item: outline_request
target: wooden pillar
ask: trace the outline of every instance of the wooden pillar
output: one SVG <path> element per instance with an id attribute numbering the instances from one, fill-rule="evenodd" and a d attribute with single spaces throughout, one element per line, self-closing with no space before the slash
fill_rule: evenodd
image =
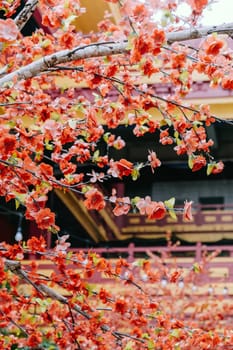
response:
<path id="1" fill-rule="evenodd" d="M 135 258 L 134 257 L 134 249 L 135 247 L 134 243 L 130 243 L 128 246 L 128 262 L 132 263 L 133 262 Z"/>
<path id="2" fill-rule="evenodd" d="M 202 246 L 201 242 L 197 242 L 196 247 L 196 254 L 195 258 L 197 262 L 200 262 L 202 257 Z"/>

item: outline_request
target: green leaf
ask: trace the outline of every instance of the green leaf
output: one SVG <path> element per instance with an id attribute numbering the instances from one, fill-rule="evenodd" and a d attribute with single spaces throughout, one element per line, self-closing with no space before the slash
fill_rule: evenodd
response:
<path id="1" fill-rule="evenodd" d="M 148 350 L 154 350 L 155 348 L 155 344 L 153 340 L 149 340 L 147 344 Z"/>
<path id="2" fill-rule="evenodd" d="M 173 345 L 175 346 L 174 349 L 175 350 L 181 350 L 180 345 L 178 344 Z"/>
<path id="3" fill-rule="evenodd" d="M 180 336 L 180 329 L 173 329 L 170 334 L 172 337 L 179 338 Z"/>
<path id="4" fill-rule="evenodd" d="M 155 331 L 155 335 L 156 333 L 157 335 L 165 329 L 158 327 L 156 329 L 155 327 L 154 333 Z"/>
<path id="5" fill-rule="evenodd" d="M 18 199 L 16 197 L 15 200 L 15 207 L 17 211 L 20 205 L 20 203 Z"/>
<path id="6" fill-rule="evenodd" d="M 192 269 L 195 273 L 199 273 L 200 271 L 200 267 L 198 263 L 194 263 L 192 267 Z"/>
<path id="7" fill-rule="evenodd" d="M 148 340 L 147 343 L 147 348 L 148 350 L 152 350 L 155 349 L 155 345 L 153 340 L 151 338 L 150 340 L 150 335 L 147 333 L 143 333 L 142 336 L 142 338 Z"/>
<path id="8" fill-rule="evenodd" d="M 167 10 L 164 10 L 161 17 L 161 24 L 163 27 L 167 27 L 169 24 L 174 22 L 174 19 L 172 14 L 171 11 Z"/>
<path id="9" fill-rule="evenodd" d="M 6 280 L 5 287 L 9 292 L 11 290 L 11 286 L 8 280 L 7 282 Z"/>
<path id="10" fill-rule="evenodd" d="M 143 339 L 149 339 L 150 337 L 148 333 L 143 333 L 142 336 Z"/>
<path id="11" fill-rule="evenodd" d="M 9 120 L 11 121 L 8 121 L 7 125 L 11 128 L 14 128 L 16 126 L 16 122 L 13 120 Z M 0 107 L 0 116 L 2 113 L 3 115 L 5 111 L 4 111 L 3 107 Z"/>
<path id="12" fill-rule="evenodd" d="M 75 297 L 75 301 L 78 302 L 83 303 L 85 298 L 84 295 L 80 294 L 81 295 L 78 295 Z"/>
<path id="13" fill-rule="evenodd" d="M 135 197 L 131 199 L 131 204 L 133 207 L 136 206 L 136 205 L 141 198 L 139 196 L 135 196 Z"/>
<path id="14" fill-rule="evenodd" d="M 97 102 L 100 100 L 101 100 L 101 99 L 100 95 L 94 92 L 92 92 L 92 94 L 96 103 Z"/>
<path id="15" fill-rule="evenodd" d="M 45 299 L 43 300 L 39 298 L 34 298 L 35 301 L 40 307 L 39 306 L 40 312 L 45 312 L 47 310 L 48 306 L 51 302 L 51 299 Z"/>
<path id="16" fill-rule="evenodd" d="M 168 212 L 172 219 L 177 220 L 177 217 L 175 211 L 174 212 L 175 198 L 173 197 L 168 200 L 164 201 L 164 204 L 168 211 Z"/>
<path id="17" fill-rule="evenodd" d="M 132 49 L 134 44 L 134 40 L 137 36 L 137 35 L 133 33 L 131 34 L 130 34 L 128 38 L 128 42 L 126 48 L 126 50 L 130 50 Z"/>
<path id="18" fill-rule="evenodd" d="M 54 147 L 54 146 L 47 141 L 45 141 L 45 146 L 46 150 L 48 150 L 52 151 Z"/>
<path id="19" fill-rule="evenodd" d="M 9 100 L 13 102 L 14 102 L 14 101 L 17 97 L 18 96 L 18 92 L 14 91 L 10 93 L 12 94 L 9 96 Z"/>
<path id="20" fill-rule="evenodd" d="M 132 266 L 135 267 L 142 267 L 145 260 L 146 262 L 146 259 L 145 259 L 136 259 L 138 260 L 134 260 L 132 263 Z"/>
<path id="21" fill-rule="evenodd" d="M 110 62 L 110 58 L 108 56 L 104 56 L 103 59 L 104 63 L 107 64 Z"/>
<path id="22" fill-rule="evenodd" d="M 13 192 L 15 196 L 15 201 L 16 211 L 22 203 L 22 206 L 25 202 L 26 196 L 26 194 L 16 193 L 18 192 Z"/>
<path id="23" fill-rule="evenodd" d="M 91 258 L 93 262 L 94 266 L 96 266 L 99 262 L 100 261 L 100 257 L 95 253 L 89 253 L 89 255 Z"/>
<path id="24" fill-rule="evenodd" d="M 174 133 L 174 137 L 176 140 L 179 139 L 179 132 L 176 130 Z"/>
<path id="25" fill-rule="evenodd" d="M 173 209 L 175 204 L 175 198 L 173 197 L 168 200 L 164 201 L 165 206 L 169 209 Z"/>
<path id="26" fill-rule="evenodd" d="M 134 181 L 136 181 L 140 176 L 140 172 L 138 168 L 134 168 L 131 174 L 133 182 Z"/>
<path id="27" fill-rule="evenodd" d="M 185 81 L 186 83 L 189 77 L 189 75 L 188 71 L 184 70 L 179 76 L 179 80 L 184 83 Z"/>
<path id="28" fill-rule="evenodd" d="M 177 221 L 177 216 L 174 210 L 169 210 L 168 212 L 170 216 L 172 219 Z"/>
<path id="29" fill-rule="evenodd" d="M 53 111 L 51 114 L 51 118 L 56 121 L 59 121 L 61 116 L 60 113 Z"/>
<path id="30" fill-rule="evenodd" d="M 97 162 L 100 154 L 99 150 L 96 150 L 93 155 L 92 157 L 92 161 L 95 162 Z"/>
<path id="31" fill-rule="evenodd" d="M 209 176 L 212 172 L 215 166 L 215 163 L 209 163 L 207 166 L 207 176 Z"/>
<path id="32" fill-rule="evenodd" d="M 48 226 L 48 230 L 47 228 L 48 232 L 51 232 L 53 234 L 58 234 L 58 231 L 55 227 L 51 226 L 49 228 Z"/>
<path id="33" fill-rule="evenodd" d="M 42 48 L 46 48 L 50 46 L 51 44 L 51 40 L 47 39 L 45 41 L 44 39 L 40 45 Z"/>
<path id="34" fill-rule="evenodd" d="M 81 190 L 82 193 L 84 194 L 91 189 L 91 187 L 86 185 L 87 186 L 83 186 Z"/>
<path id="35" fill-rule="evenodd" d="M 35 161 L 40 161 L 43 155 L 43 151 L 39 151 L 35 153 L 35 158 L 34 156 Z"/>
<path id="36" fill-rule="evenodd" d="M 74 22 L 77 17 L 76 15 L 72 15 L 70 16 L 64 20 L 62 22 L 64 32 L 65 30 L 66 32 L 72 22 Z"/>
<path id="37" fill-rule="evenodd" d="M 57 333 L 57 337 L 60 338 L 62 338 L 62 334 L 63 335 L 61 331 L 58 331 Z"/>
<path id="38" fill-rule="evenodd" d="M 133 341 L 129 341 L 124 348 L 124 350 L 133 350 L 134 348 L 134 342 Z"/>
<path id="39" fill-rule="evenodd" d="M 93 295 L 93 291 L 95 290 L 95 286 L 92 284 L 88 284 L 88 282 L 85 286 L 87 291 L 88 291 L 88 295 L 90 296 Z"/>
<path id="40" fill-rule="evenodd" d="M 66 256 L 66 259 L 69 260 L 72 258 L 73 254 L 73 252 L 71 251 L 69 251 Z M 68 260 L 67 263 L 70 263 Z"/>
<path id="41" fill-rule="evenodd" d="M 106 132 L 103 136 L 103 140 L 106 142 L 108 142 L 109 136 L 110 138 L 111 134 L 110 132 Z"/>
<path id="42" fill-rule="evenodd" d="M 192 169 L 193 168 L 193 164 L 194 156 L 193 155 L 189 155 L 188 164 L 189 168 Z"/>
<path id="43" fill-rule="evenodd" d="M 165 125 L 171 126 L 172 125 L 172 121 L 168 118 L 165 118 L 161 120 L 160 123 L 161 128 L 163 126 L 167 126 Z"/>
<path id="44" fill-rule="evenodd" d="M 194 127 L 194 129 L 196 129 L 200 126 L 204 124 L 202 122 L 197 120 L 198 121 L 195 121 L 192 123 Z"/>

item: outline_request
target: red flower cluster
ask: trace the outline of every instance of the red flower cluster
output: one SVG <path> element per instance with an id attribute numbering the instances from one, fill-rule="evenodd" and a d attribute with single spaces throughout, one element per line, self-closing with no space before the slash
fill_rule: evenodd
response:
<path id="1" fill-rule="evenodd" d="M 86 199 L 85 199 L 84 203 L 87 209 L 92 210 L 100 210 L 104 208 L 105 207 L 105 203 L 103 194 L 95 188 L 88 190 L 85 194 Z"/>

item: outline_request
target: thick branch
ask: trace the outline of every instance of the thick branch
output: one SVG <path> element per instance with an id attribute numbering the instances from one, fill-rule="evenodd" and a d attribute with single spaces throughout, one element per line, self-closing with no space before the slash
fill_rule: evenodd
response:
<path id="1" fill-rule="evenodd" d="M 46 70 L 59 64 L 76 60 L 97 57 L 109 56 L 117 54 L 125 54 L 128 50 L 128 41 L 116 43 L 112 42 L 98 43 L 80 47 L 77 47 L 71 50 L 63 50 L 44 57 L 38 60 L 20 68 L 13 72 L 8 74 L 0 79 L 0 87 L 3 87 L 7 83 L 11 82 L 17 77 L 18 80 L 31 78 Z M 199 38 L 203 37 L 214 32 L 224 34 L 233 35 L 233 23 L 218 26 L 197 28 L 192 30 L 186 30 L 168 33 L 167 38 L 168 44 L 177 41 L 182 41 Z"/>
<path id="2" fill-rule="evenodd" d="M 224 34 L 226 34 L 231 37 L 233 34 L 233 23 L 230 23 L 226 24 L 220 25 L 195 28 L 191 28 L 186 30 L 168 33 L 167 35 L 167 39 L 168 43 L 178 42 L 183 41 L 201 38 L 213 33 Z"/>
<path id="3" fill-rule="evenodd" d="M 17 16 L 14 20 L 20 31 L 21 31 L 28 21 L 33 13 L 37 5 L 39 0 L 28 0 L 24 7 Z"/>
<path id="4" fill-rule="evenodd" d="M 62 295 L 58 293 L 53 289 L 43 284 L 36 284 L 30 279 L 29 278 L 27 274 L 21 267 L 21 263 L 18 261 L 13 261 L 6 259 L 5 262 L 5 267 L 13 273 L 15 274 L 25 281 L 33 286 L 38 292 L 62 303 L 68 305 L 68 299 Z M 74 310 L 80 314 L 87 319 L 91 319 L 91 316 L 81 309 L 78 305 L 74 305 Z"/>
<path id="5" fill-rule="evenodd" d="M 0 87 L 3 87 L 3 85 L 12 81 L 17 77 L 18 80 L 31 78 L 48 69 L 58 64 L 69 62 L 75 60 L 84 59 L 94 57 L 110 56 L 112 55 L 124 53 L 127 51 L 127 42 L 119 43 L 108 42 L 106 43 L 102 43 L 92 44 L 87 46 L 77 47 L 71 50 L 63 50 L 53 54 L 44 57 L 38 60 L 20 68 L 13 72 L 8 74 L 0 79 Z"/>

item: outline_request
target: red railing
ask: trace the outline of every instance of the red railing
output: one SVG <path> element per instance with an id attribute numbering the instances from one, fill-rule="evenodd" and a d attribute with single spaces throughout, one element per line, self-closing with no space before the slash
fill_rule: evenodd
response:
<path id="1" fill-rule="evenodd" d="M 227 246 L 221 245 L 207 246 L 201 243 L 190 246 L 152 246 L 141 247 L 135 246 L 132 242 L 126 247 L 99 248 L 91 249 L 70 249 L 73 253 L 81 250 L 86 253 L 94 252 L 103 257 L 111 259 L 114 265 L 114 260 L 120 257 L 124 258 L 131 263 L 139 259 L 151 258 L 151 264 L 154 269 L 163 269 L 164 267 L 171 271 L 171 269 L 181 269 L 183 276 L 193 268 L 195 263 L 199 264 L 204 266 L 203 272 L 197 274 L 194 282 L 189 282 L 188 288 L 186 294 L 204 296 L 210 292 L 207 291 L 212 290 L 212 295 L 223 295 L 227 290 L 227 294 L 223 297 L 228 297 L 233 294 L 233 245 Z M 104 284 L 115 283 L 115 279 L 108 276 L 100 272 L 95 272 L 89 282 L 96 284 Z M 38 262 L 39 268 L 42 272 L 48 270 L 52 271 L 56 269 L 52 262 L 48 261 Z M 198 292 L 192 290 L 192 283 L 198 286 Z M 134 276 L 139 277 L 137 267 L 133 271 Z M 215 252 L 217 256 L 209 259 L 210 254 Z M 175 288 L 169 282 L 165 288 Z M 141 280 L 141 283 L 150 283 L 150 281 Z M 75 265 L 70 264 L 69 268 L 76 268 Z M 203 257 L 206 261 L 203 265 Z M 123 281 L 125 280 L 123 273 Z"/>
<path id="2" fill-rule="evenodd" d="M 92 251 L 106 258 L 115 259 L 121 257 L 125 258 L 128 262 L 133 262 L 138 259 L 155 257 L 160 257 L 167 266 L 172 268 L 177 267 L 184 269 L 191 269 L 195 263 L 202 263 L 204 257 L 204 260 L 208 260 L 205 264 L 205 273 L 200 274 L 199 281 L 200 284 L 229 283 L 233 283 L 233 245 L 228 246 L 220 245 L 208 246 L 199 242 L 195 245 L 189 246 L 157 246 L 153 247 L 149 246 L 145 247 L 139 247 L 131 243 L 126 247 L 98 248 L 93 249 Z M 94 280 L 97 283 L 109 282 L 109 280 L 97 273 Z M 207 257 L 212 253 L 217 253 L 217 257 L 209 259 Z M 81 249 L 85 252 L 89 252 L 91 249 Z M 73 251 L 78 251 L 78 249 L 73 249 Z"/>
<path id="3" fill-rule="evenodd" d="M 137 259 L 140 255 L 146 257 L 146 252 L 150 252 L 159 256 L 176 257 L 178 252 L 180 257 L 186 258 L 188 253 L 191 253 L 194 262 L 200 262 L 202 257 L 204 253 L 208 252 L 209 253 L 217 251 L 227 257 L 232 257 L 233 262 L 233 245 L 215 245 L 211 246 L 203 244 L 199 242 L 194 245 L 186 246 L 172 245 L 174 246 L 149 246 L 137 247 L 134 243 L 130 243 L 127 247 L 95 248 L 91 249 L 93 251 L 106 258 L 110 257 L 110 254 L 114 254 L 116 258 L 121 257 L 126 255 L 126 259 L 130 262 L 132 262 Z M 85 253 L 91 250 L 88 248 L 85 249 L 81 248 Z M 72 251 L 78 251 L 81 249 L 73 248 Z"/>
<path id="4" fill-rule="evenodd" d="M 224 238 L 233 239 L 233 204 L 215 205 L 208 204 L 206 205 L 197 205 L 193 207 L 193 221 L 183 221 L 182 216 L 182 212 L 177 211 L 177 220 L 173 220 L 168 214 L 164 219 L 156 221 L 152 220 L 148 220 L 146 216 L 143 216 L 136 213 L 124 217 L 124 221 L 121 227 L 121 234 L 127 238 L 130 237 L 147 237 L 155 238 L 159 235 L 165 235 L 165 233 L 169 231 L 182 239 L 179 235 L 191 233 L 196 235 L 201 234 L 212 235 L 212 241 L 215 242 L 213 234 L 219 234 L 218 239 Z M 197 235 L 194 241 L 197 241 L 201 240 Z M 205 240 L 209 242 L 209 239 Z"/>

